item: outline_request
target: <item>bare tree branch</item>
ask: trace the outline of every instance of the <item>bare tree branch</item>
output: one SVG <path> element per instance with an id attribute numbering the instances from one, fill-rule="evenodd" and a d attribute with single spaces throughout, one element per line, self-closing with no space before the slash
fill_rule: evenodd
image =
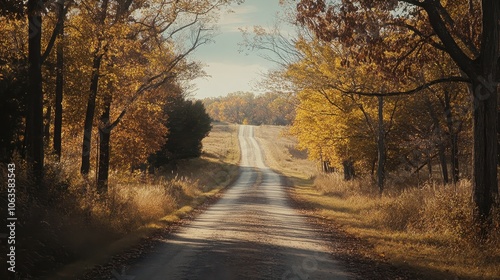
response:
<path id="1" fill-rule="evenodd" d="M 413 89 L 406 91 L 388 92 L 384 93 L 366 92 L 346 90 L 332 84 L 327 84 L 328 87 L 339 91 L 345 94 L 351 94 L 363 96 L 369 96 L 373 97 L 382 96 L 394 96 L 409 95 L 417 93 L 434 85 L 445 83 L 456 82 L 467 83 L 471 83 L 470 79 L 463 77 L 449 77 L 445 78 L 442 78 L 431 81 L 421 85 Z"/>

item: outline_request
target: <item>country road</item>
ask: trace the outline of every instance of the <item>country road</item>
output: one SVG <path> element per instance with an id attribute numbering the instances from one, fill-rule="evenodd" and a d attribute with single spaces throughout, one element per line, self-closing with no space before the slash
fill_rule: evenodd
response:
<path id="1" fill-rule="evenodd" d="M 225 193 L 220 200 L 191 222 L 181 228 L 168 239 L 163 241 L 156 250 L 132 265 L 126 274 L 137 279 L 215 279 L 219 280 L 232 279 L 348 279 L 349 275 L 328 253 L 326 244 L 299 213 L 290 207 L 280 176 L 265 165 L 261 149 L 255 138 L 253 126 L 239 126 L 239 139 L 241 150 L 240 174 L 238 179 Z"/>

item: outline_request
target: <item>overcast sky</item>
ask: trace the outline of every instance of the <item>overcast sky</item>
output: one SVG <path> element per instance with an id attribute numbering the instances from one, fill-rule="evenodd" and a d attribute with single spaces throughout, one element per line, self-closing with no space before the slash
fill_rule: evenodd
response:
<path id="1" fill-rule="evenodd" d="M 259 80 L 262 74 L 276 65 L 262 58 L 256 53 L 247 54 L 238 52 L 241 48 L 237 45 L 243 41 L 243 37 L 238 28 L 248 28 L 253 29 L 253 26 L 258 25 L 265 27 L 271 27 L 275 22 L 276 14 L 280 9 L 279 0 L 246 0 L 243 4 L 230 6 L 233 13 L 224 13 L 219 23 L 220 29 L 219 35 L 214 38 L 215 42 L 208 45 L 200 46 L 193 55 L 192 59 L 199 61 L 206 65 L 204 69 L 207 74 L 212 76 L 195 80 L 194 84 L 197 89 L 193 93 L 193 98 L 202 99 L 206 97 L 214 97 L 227 95 L 229 93 L 239 91 L 248 91 L 257 92 L 254 87 L 255 83 Z"/>

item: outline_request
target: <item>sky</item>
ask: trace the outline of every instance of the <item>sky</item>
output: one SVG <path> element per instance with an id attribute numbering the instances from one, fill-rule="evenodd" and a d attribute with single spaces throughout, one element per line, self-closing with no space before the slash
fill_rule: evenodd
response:
<path id="1" fill-rule="evenodd" d="M 231 92 L 242 91 L 247 91 L 259 93 L 255 86 L 264 73 L 276 66 L 275 64 L 264 59 L 254 52 L 239 52 L 242 48 L 237 44 L 243 42 L 242 32 L 238 28 L 247 28 L 252 30 L 254 26 L 259 25 L 263 27 L 269 27 L 273 26 L 275 22 L 276 14 L 280 9 L 279 0 L 246 0 L 242 5 L 233 4 L 230 8 L 233 12 L 231 13 L 223 13 L 218 25 L 220 29 L 213 42 L 207 45 L 200 46 L 193 54 L 191 58 L 205 65 L 204 70 L 210 77 L 200 78 L 196 79 L 193 83 L 195 87 L 192 96 L 197 99 L 202 99 L 208 97 L 213 97 L 224 96 Z"/>

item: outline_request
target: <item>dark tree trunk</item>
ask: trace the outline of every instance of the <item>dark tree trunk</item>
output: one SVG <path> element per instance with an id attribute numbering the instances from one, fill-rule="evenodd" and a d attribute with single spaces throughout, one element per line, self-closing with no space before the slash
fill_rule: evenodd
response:
<path id="1" fill-rule="evenodd" d="M 29 0 L 27 6 L 28 22 L 29 26 L 28 30 L 29 34 L 28 43 L 29 80 L 29 90 L 27 104 L 26 135 L 27 156 L 28 161 L 32 166 L 36 182 L 39 186 L 41 182 L 43 174 L 44 156 L 43 125 L 43 93 L 42 88 L 41 61 L 41 38 L 42 32 L 41 1 L 33 0 Z"/>
<path id="2" fill-rule="evenodd" d="M 99 78 L 100 66 L 102 59 L 102 55 L 96 54 L 93 60 L 93 67 L 91 79 L 90 91 L 88 99 L 87 107 L 84 124 L 84 132 L 82 148 L 82 153 L 81 174 L 86 175 L 89 173 L 90 167 L 91 143 L 93 123 L 94 113 L 95 115 L 96 99 L 97 95 Z"/>
<path id="3" fill-rule="evenodd" d="M 432 179 L 432 173 L 433 169 L 432 164 L 432 158 L 430 152 L 428 152 L 427 157 L 427 161 L 428 171 L 429 181 L 433 180 Z"/>
<path id="4" fill-rule="evenodd" d="M 50 144 L 50 127 L 52 110 L 52 106 L 48 105 L 47 108 L 44 118 L 45 122 L 44 127 L 44 143 L 48 144 L 49 142 Z"/>
<path id="5" fill-rule="evenodd" d="M 500 133 L 500 121 L 498 121 L 500 118 L 500 110 L 497 114 L 497 163 L 500 167 L 500 142 L 498 138 L 498 134 Z"/>
<path id="6" fill-rule="evenodd" d="M 497 114 L 496 109 L 497 97 L 496 88 L 490 92 L 486 87 L 474 83 L 474 100 L 473 123 L 474 144 L 473 155 L 473 182 L 474 186 L 473 191 L 473 198 L 477 208 L 477 214 L 476 216 L 481 223 L 490 223 L 489 218 L 494 196 L 498 194 L 497 175 L 497 149 L 496 116 Z"/>
<path id="7" fill-rule="evenodd" d="M 449 183 L 449 179 L 447 167 L 447 161 L 445 151 L 445 147 L 443 143 L 441 142 L 439 143 L 438 144 L 438 155 L 440 162 L 442 171 L 443 181 L 444 184 L 448 184 Z"/>
<path id="8" fill-rule="evenodd" d="M 64 49 L 63 45 L 64 35 L 64 9 L 63 5 L 59 5 L 59 9 L 58 9 L 60 25 L 59 36 L 56 52 L 57 59 L 56 64 L 56 80 L 55 103 L 54 132 L 53 141 L 53 148 L 58 160 L 60 160 L 62 151 L 62 135 L 61 137 L 62 129 L 62 102 L 63 98 L 64 78 Z"/>
<path id="9" fill-rule="evenodd" d="M 448 130 L 450 138 L 451 152 L 451 169 L 452 175 L 451 177 L 453 185 L 457 183 L 459 179 L 459 172 L 458 149 L 458 134 L 460 130 L 460 125 L 456 129 L 454 126 L 453 117 L 451 109 L 451 104 L 449 91 L 445 90 L 444 92 L 445 100 L 444 98 L 445 103 L 444 108 Z"/>
<path id="10" fill-rule="evenodd" d="M 106 194 L 108 190 L 109 165 L 110 153 L 110 139 L 111 131 L 110 118 L 111 96 L 107 96 L 105 99 L 104 110 L 100 118 L 99 131 L 99 164 L 97 185 L 97 189 L 100 194 Z"/>
<path id="11" fill-rule="evenodd" d="M 82 147 L 82 152 L 81 175 L 88 175 L 90 168 L 91 140 L 92 136 L 93 120 L 95 114 L 96 100 L 98 89 L 99 78 L 101 62 L 106 51 L 107 47 L 101 48 L 103 43 L 101 39 L 98 43 L 99 47 L 94 51 L 93 60 L 93 65 L 91 77 L 91 81 L 88 100 L 84 124 L 84 131 Z M 107 13 L 108 5 L 108 0 L 102 0 L 99 21 L 100 25 L 104 25 Z"/>
<path id="12" fill-rule="evenodd" d="M 435 134 L 437 137 L 438 141 L 436 144 L 438 151 L 438 156 L 440 161 L 442 172 L 443 180 L 444 184 L 448 184 L 450 182 L 449 181 L 446 156 L 445 151 L 445 146 L 442 140 L 442 135 L 443 135 L 438 117 L 430 99 L 426 96 L 426 101 L 429 112 L 435 128 Z"/>
<path id="13" fill-rule="evenodd" d="M 459 161 L 458 140 L 458 131 L 451 136 L 451 154 L 452 160 L 451 158 L 452 170 L 452 179 L 454 184 L 455 184 L 459 181 L 460 177 Z"/>
<path id="14" fill-rule="evenodd" d="M 491 221 L 491 210 L 494 199 L 498 194 L 497 169 L 497 120 L 498 108 L 497 104 L 498 78 L 498 61 L 500 53 L 500 47 L 499 43 L 500 37 L 500 2 L 495 0 L 482 0 L 483 20 L 483 36 L 481 44 L 481 56 L 478 61 L 478 68 L 481 74 L 475 79 L 473 79 L 474 106 L 473 111 L 473 131 L 474 139 L 473 162 L 473 199 L 477 207 L 476 218 L 482 225 L 481 236 L 484 237 L 487 231 L 488 225 Z"/>
<path id="15" fill-rule="evenodd" d="M 378 186 L 380 194 L 382 194 L 384 189 L 385 173 L 385 163 L 386 159 L 385 146 L 385 133 L 383 115 L 383 97 L 379 95 L 378 100 L 378 141 L 377 145 L 378 155 L 378 163 L 377 170 Z"/>
<path id="16" fill-rule="evenodd" d="M 347 159 L 342 162 L 344 171 L 344 180 L 346 180 L 346 181 L 354 179 L 355 173 L 354 167 L 354 163 L 352 159 Z"/>

